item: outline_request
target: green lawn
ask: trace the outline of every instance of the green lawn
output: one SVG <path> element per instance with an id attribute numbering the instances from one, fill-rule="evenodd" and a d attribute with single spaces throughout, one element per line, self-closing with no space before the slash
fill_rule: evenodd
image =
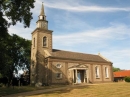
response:
<path id="1" fill-rule="evenodd" d="M 37 95 L 29 96 L 26 97 L 130 97 L 130 83 L 120 82 L 122 83 L 113 83 L 105 84 L 91 85 L 83 87 L 77 88 L 79 87 L 71 89 L 70 88 L 63 90 L 55 91 L 47 93 Z"/>
<path id="2" fill-rule="evenodd" d="M 25 97 L 130 97 L 130 83 L 121 82 L 117 83 L 119 82 L 115 83 L 111 83 L 97 84 L 88 85 L 77 87 L 72 88 L 68 87 L 66 89 L 62 90 L 54 91 L 46 93 L 36 95 L 28 96 Z M 29 86 L 15 87 L 14 90 L 11 86 L 10 88 L 4 87 L 0 87 L 0 96 L 10 94 L 22 92 L 28 91 L 32 91 L 33 92 L 35 90 L 43 89 L 44 90 L 49 88 L 50 89 L 56 87 L 63 87 L 63 85 L 59 86 L 55 86 L 43 87 L 38 88 Z"/>
<path id="3" fill-rule="evenodd" d="M 25 86 L 19 87 L 14 86 L 16 87 L 12 88 L 14 87 L 0 87 L 0 96 L 5 95 L 7 95 L 17 93 L 28 91 L 32 91 L 37 89 L 34 87 L 29 86 L 23 87 Z"/>
<path id="4" fill-rule="evenodd" d="M 46 89 L 50 88 L 48 89 L 58 87 L 62 87 L 62 85 L 58 85 L 60 86 L 47 86 L 41 87 L 37 88 L 39 87 L 29 86 L 19 86 L 21 87 L 16 86 L 13 88 L 12 86 L 8 87 L 0 87 L 0 97 L 6 95 L 8 95 L 18 93 L 32 91 L 44 89 Z"/>

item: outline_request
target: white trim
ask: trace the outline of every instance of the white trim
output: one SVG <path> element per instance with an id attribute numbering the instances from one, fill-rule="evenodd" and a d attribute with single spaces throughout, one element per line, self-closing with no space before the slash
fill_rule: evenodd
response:
<path id="1" fill-rule="evenodd" d="M 109 62 L 112 62 L 106 58 L 99 53 L 97 54 L 105 60 Z"/>

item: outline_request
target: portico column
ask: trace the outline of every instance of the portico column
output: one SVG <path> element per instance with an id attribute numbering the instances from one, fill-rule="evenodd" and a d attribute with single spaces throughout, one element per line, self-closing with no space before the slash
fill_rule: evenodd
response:
<path id="1" fill-rule="evenodd" d="M 89 70 L 87 68 L 87 83 L 89 83 Z"/>
<path id="2" fill-rule="evenodd" d="M 75 72 L 76 82 L 77 84 L 77 69 L 75 69 Z"/>
<path id="3" fill-rule="evenodd" d="M 72 83 L 74 83 L 74 69 L 73 72 L 73 76 Z"/>
<path id="4" fill-rule="evenodd" d="M 85 77 L 86 73 L 86 70 L 84 70 L 84 82 L 85 84 L 85 80 L 86 76 Z"/>

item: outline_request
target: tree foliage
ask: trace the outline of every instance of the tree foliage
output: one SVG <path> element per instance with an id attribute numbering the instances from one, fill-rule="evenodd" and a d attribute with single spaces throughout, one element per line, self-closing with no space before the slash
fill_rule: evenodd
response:
<path id="1" fill-rule="evenodd" d="M 0 73 L 2 76 L 6 76 L 10 78 L 13 76 L 12 74 L 14 71 L 17 72 L 17 70 L 21 68 L 26 69 L 24 68 L 29 68 L 30 58 L 30 46 L 31 44 L 29 40 L 26 40 L 14 34 L 12 36 L 8 34 L 8 29 L 10 26 L 11 25 L 16 25 L 17 22 L 20 22 L 24 24 L 24 27 L 28 27 L 30 26 L 30 22 L 32 18 L 32 12 L 30 11 L 33 7 L 34 9 L 34 4 L 35 0 L 0 0 Z"/>
<path id="2" fill-rule="evenodd" d="M 34 2 L 36 1 L 32 0 L 0 0 L 0 18 L 1 22 L 0 20 L 2 27 L 1 25 L 1 28 L 6 28 L 10 26 L 11 25 L 15 25 L 19 20 L 19 22 L 23 22 L 24 26 L 24 27 L 28 27 L 30 26 L 30 22 L 32 18 L 32 13 L 30 11 L 33 7 L 34 9 Z M 7 18 L 8 18 L 10 22 L 6 22 L 8 21 L 4 19 Z M 2 25 L 2 23 L 3 23 L 5 24 Z"/>
<path id="3" fill-rule="evenodd" d="M 125 77 L 125 81 L 128 82 L 130 82 L 130 77 Z"/>
<path id="4" fill-rule="evenodd" d="M 3 62 L 0 61 L 1 62 L 0 65 L 0 74 L 9 78 L 10 81 L 13 76 L 13 72 L 18 73 L 18 69 L 19 71 L 22 67 L 23 70 L 28 69 L 29 71 L 30 63 L 31 45 L 31 41 L 29 40 L 24 39 L 20 37 L 15 34 L 14 33 L 11 37 L 10 34 L 7 39 L 7 42 L 6 42 L 2 45 L 6 45 L 3 47 L 6 47 L 2 50 L 4 50 L 2 54 L 3 55 L 2 58 L 3 58 L 2 60 Z"/>
<path id="5" fill-rule="evenodd" d="M 8 18 L 9 19 L 11 20 L 11 24 L 14 25 L 15 25 L 17 21 L 22 22 L 23 20 L 24 23 L 25 28 L 27 25 L 27 28 L 30 24 L 30 20 L 32 19 L 32 13 L 30 13 L 30 8 L 32 8 L 35 6 L 33 4 L 34 0 L 4 0 L 3 4 L 1 5 L 3 5 L 2 8 L 5 14 Z"/>
<path id="6" fill-rule="evenodd" d="M 113 68 L 113 72 L 120 71 L 122 69 L 114 67 Z"/>

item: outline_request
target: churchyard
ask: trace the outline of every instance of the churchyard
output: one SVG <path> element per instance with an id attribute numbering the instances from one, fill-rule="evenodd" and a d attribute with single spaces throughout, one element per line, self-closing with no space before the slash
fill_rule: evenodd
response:
<path id="1" fill-rule="evenodd" d="M 120 82 L 122 83 L 117 83 L 101 84 L 89 85 L 89 86 L 73 88 L 68 88 L 64 90 L 60 90 L 46 93 L 37 95 L 29 96 L 26 97 L 130 97 L 130 91 L 129 93 L 130 87 L 130 83 Z"/>
<path id="2" fill-rule="evenodd" d="M 115 83 L 110 83 L 96 84 L 92 84 L 83 86 L 75 87 L 71 87 L 67 86 L 67 88 L 58 90 L 56 91 L 46 92 L 42 94 L 38 94 L 29 96 L 24 96 L 27 97 L 130 97 L 130 91 L 129 93 L 130 87 L 130 83 L 122 82 L 113 82 Z M 14 87 L 14 88 L 13 90 L 11 86 L 10 88 L 4 87 L 0 87 L 0 96 L 9 94 L 8 95 L 16 93 L 30 91 L 32 92 L 36 90 L 40 90 L 38 89 L 45 91 L 46 89 L 50 89 L 59 87 L 60 88 L 65 86 L 63 85 L 59 86 L 46 86 L 38 88 L 30 86 Z"/>

